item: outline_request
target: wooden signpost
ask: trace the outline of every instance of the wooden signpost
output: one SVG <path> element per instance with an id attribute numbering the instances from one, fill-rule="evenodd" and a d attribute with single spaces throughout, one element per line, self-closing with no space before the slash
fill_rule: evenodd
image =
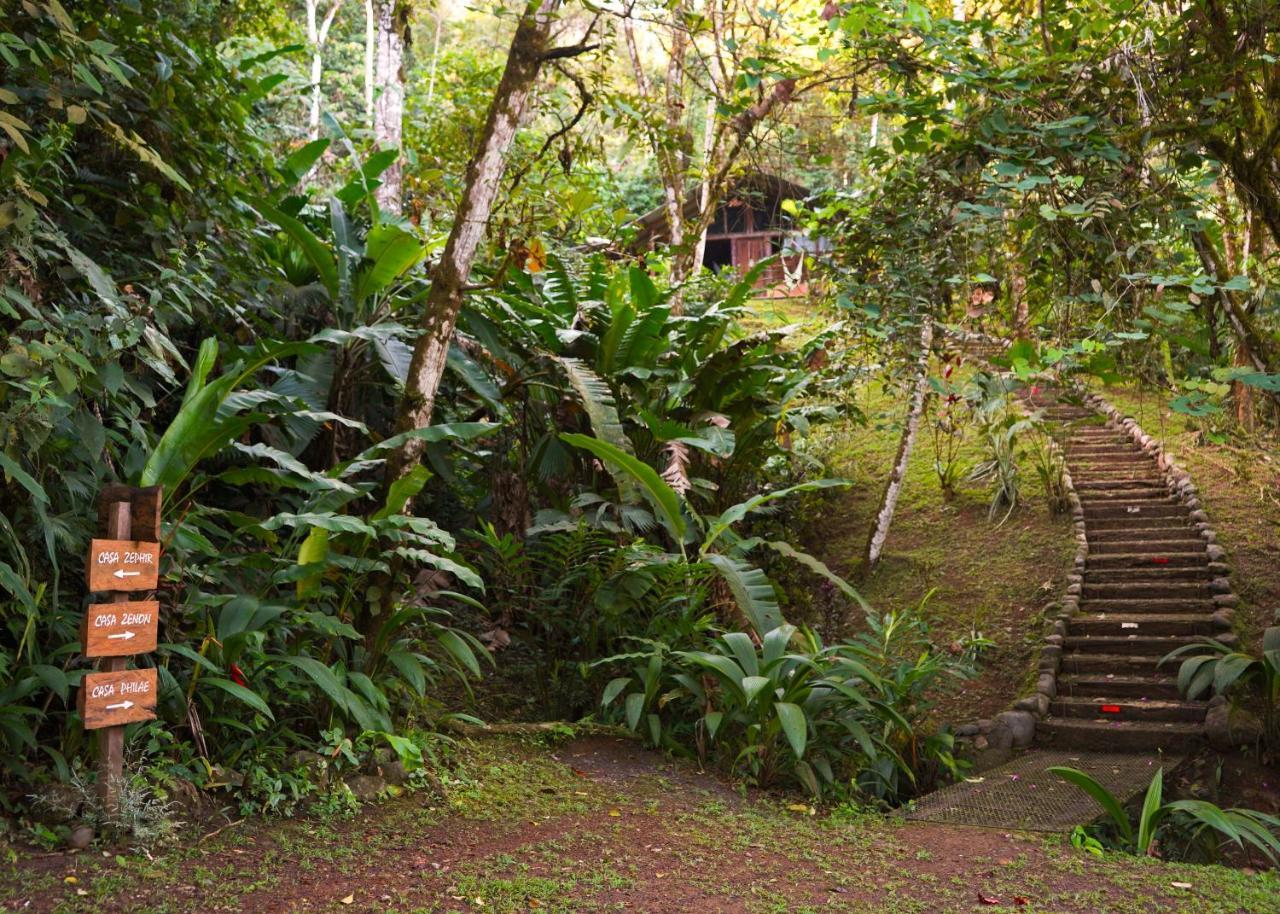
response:
<path id="1" fill-rule="evenodd" d="M 77 700 L 85 728 L 99 730 L 99 793 L 105 810 L 112 816 L 118 809 L 122 777 L 124 724 L 155 719 L 157 676 L 156 669 L 127 669 L 127 657 L 156 649 L 159 609 L 157 600 L 130 600 L 131 593 L 155 589 L 158 583 L 161 487 L 140 489 L 112 484 L 103 490 L 99 499 L 99 525 L 105 537 L 91 541 L 85 576 L 90 592 L 105 594 L 103 601 L 89 604 L 81 630 L 85 657 L 100 658 L 98 672 L 85 675 Z"/>

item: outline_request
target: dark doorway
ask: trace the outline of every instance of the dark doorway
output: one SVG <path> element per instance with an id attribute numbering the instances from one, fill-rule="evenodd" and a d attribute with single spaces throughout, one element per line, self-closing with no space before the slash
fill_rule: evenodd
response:
<path id="1" fill-rule="evenodd" d="M 733 266 L 731 239 L 708 239 L 705 244 L 704 261 L 705 266 L 713 271 L 719 271 Z"/>

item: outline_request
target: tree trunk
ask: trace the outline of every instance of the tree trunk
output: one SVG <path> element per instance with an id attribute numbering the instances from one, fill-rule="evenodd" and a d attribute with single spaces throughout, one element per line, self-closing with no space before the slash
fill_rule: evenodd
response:
<path id="1" fill-rule="evenodd" d="M 312 50 L 312 55 L 310 72 L 311 97 L 308 121 L 310 138 L 314 140 L 318 136 L 322 94 L 321 89 L 323 70 L 323 51 L 329 32 L 343 0 L 333 0 L 322 20 L 318 19 L 320 0 L 306 0 L 306 24 L 307 38 Z"/>
<path id="2" fill-rule="evenodd" d="M 711 203 L 712 191 L 710 179 L 716 134 L 715 128 L 718 104 L 716 97 L 713 95 L 708 97 L 706 104 L 703 143 L 703 176 L 700 184 L 699 209 L 701 229 L 698 235 L 689 273 L 690 276 L 696 276 L 702 268 L 704 262 L 706 243 L 710 220 L 701 220 L 701 215 L 707 212 Z"/>
<path id="3" fill-rule="evenodd" d="M 932 344 L 933 328 L 932 317 L 926 316 L 922 324 L 919 354 L 911 399 L 896 457 L 880 503 L 875 522 L 868 537 L 862 568 L 862 575 L 869 574 L 878 562 L 884 547 L 905 480 L 909 461 L 917 434 L 928 390 L 928 369 Z"/>
<path id="4" fill-rule="evenodd" d="M 649 139 L 663 193 L 663 205 L 667 216 L 668 244 L 671 249 L 679 248 L 684 241 L 683 222 L 683 190 L 680 170 L 673 165 L 680 157 L 670 149 L 673 136 L 664 136 L 654 127 L 646 122 Z M 643 66 L 635 36 L 633 21 L 629 15 L 622 19 L 624 39 L 638 94 L 647 109 L 656 104 L 650 82 Z M 675 49 L 682 48 L 681 40 L 673 37 L 673 47 L 668 69 L 668 81 L 671 81 L 673 67 L 682 74 L 682 66 L 677 66 Z M 664 114 L 664 123 L 669 131 L 672 124 L 671 105 L 673 88 L 668 84 L 666 91 L 666 110 Z M 679 28 L 673 28 L 673 36 L 679 32 Z"/>
<path id="5" fill-rule="evenodd" d="M 375 78 L 375 63 L 377 32 L 376 25 L 376 16 L 373 0 L 364 0 L 365 18 L 365 43 L 364 74 L 365 114 L 368 125 L 372 127 L 374 116 Z"/>
<path id="6" fill-rule="evenodd" d="M 373 129 L 375 144 L 380 148 L 402 149 L 402 141 L 405 92 L 404 76 L 405 56 L 408 45 L 411 6 L 407 0 L 374 0 L 375 28 L 373 82 L 375 87 Z M 402 162 L 398 159 L 380 176 L 381 183 L 374 193 L 378 204 L 384 212 L 400 213 L 402 201 L 403 173 Z"/>
<path id="7" fill-rule="evenodd" d="M 436 10 L 431 62 L 429 72 L 428 89 L 426 99 L 428 107 L 433 103 L 438 66 L 440 42 L 443 22 L 443 14 L 438 5 Z"/>
<path id="8" fill-rule="evenodd" d="M 399 433 L 429 426 L 440 381 L 470 271 L 494 204 L 508 153 L 541 66 L 553 16 L 561 0 L 530 0 L 515 31 L 505 69 L 493 97 L 479 143 L 467 167 L 464 189 L 442 257 L 434 269 L 422 321 L 422 334 L 416 341 L 397 417 L 396 429 Z M 421 457 L 426 445 L 419 439 L 411 439 L 389 454 L 386 473 L 388 484 L 408 473 Z"/>

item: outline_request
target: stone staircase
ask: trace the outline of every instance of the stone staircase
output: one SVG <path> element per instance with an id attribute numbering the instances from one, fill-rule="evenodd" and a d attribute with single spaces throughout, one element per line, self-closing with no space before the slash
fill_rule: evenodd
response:
<path id="1" fill-rule="evenodd" d="M 1188 751 L 1201 735 L 1208 703 L 1182 700 L 1176 685 L 1177 660 L 1158 668 L 1158 661 L 1174 648 L 1224 633 L 1223 617 L 1216 615 L 1215 591 L 1221 591 L 1220 569 L 1212 567 L 1205 540 L 1193 522 L 1192 510 L 1172 492 L 1154 456 L 1139 446 L 1126 429 L 1101 423 L 1103 417 L 1088 407 L 1061 402 L 1051 393 L 1027 398 L 1052 423 L 1061 423 L 1059 440 L 1082 509 L 1087 555 L 1077 583 L 1079 612 L 1065 619 L 1065 633 L 1050 640 L 1061 653 L 1055 694 L 1037 728 L 1036 743 L 1053 749 L 1121 752 Z"/>

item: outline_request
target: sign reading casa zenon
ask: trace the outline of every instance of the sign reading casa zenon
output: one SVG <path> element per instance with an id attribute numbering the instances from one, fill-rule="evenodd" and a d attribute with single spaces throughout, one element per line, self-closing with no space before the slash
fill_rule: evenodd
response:
<path id="1" fill-rule="evenodd" d="M 128 540 L 94 539 L 91 544 L 87 569 L 88 589 L 93 592 L 150 590 L 156 588 L 158 581 L 159 555 L 159 543 Z"/>
<path id="2" fill-rule="evenodd" d="M 157 644 L 159 605 L 158 601 L 128 601 L 124 602 L 90 604 L 86 612 L 81 633 L 85 656 L 90 658 L 127 656 L 154 651 Z"/>
<path id="3" fill-rule="evenodd" d="M 157 685 L 157 671 L 153 668 L 86 674 L 79 695 L 81 712 L 85 729 L 96 729 L 149 720 L 155 717 Z"/>

